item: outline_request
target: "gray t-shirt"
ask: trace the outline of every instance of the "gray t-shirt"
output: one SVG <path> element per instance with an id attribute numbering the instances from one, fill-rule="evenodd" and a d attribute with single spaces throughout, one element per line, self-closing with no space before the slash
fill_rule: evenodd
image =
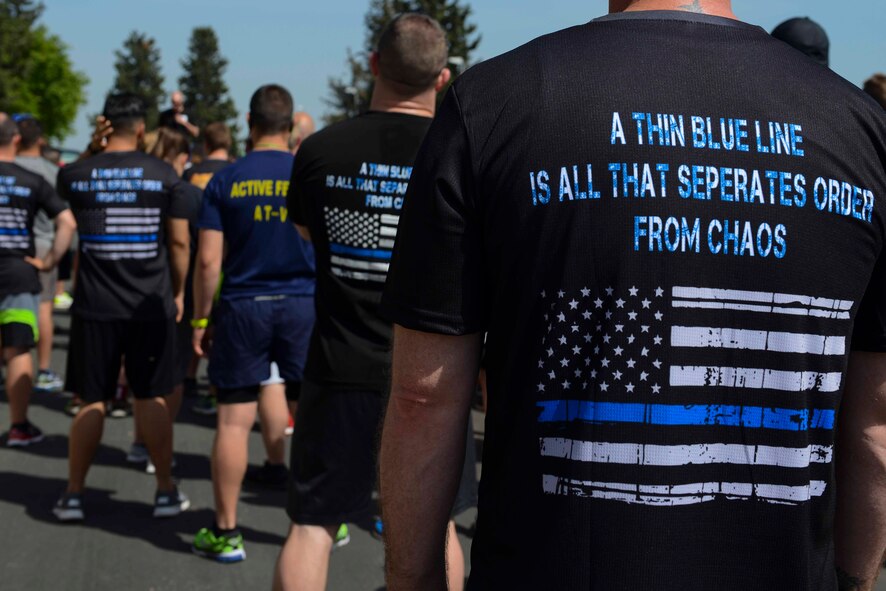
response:
<path id="1" fill-rule="evenodd" d="M 55 189 L 57 176 L 59 167 L 48 160 L 38 156 L 16 156 L 15 163 L 25 169 L 40 175 Z M 35 241 L 46 241 L 51 243 L 54 239 L 54 225 L 51 219 L 41 209 L 35 217 L 34 226 Z"/>

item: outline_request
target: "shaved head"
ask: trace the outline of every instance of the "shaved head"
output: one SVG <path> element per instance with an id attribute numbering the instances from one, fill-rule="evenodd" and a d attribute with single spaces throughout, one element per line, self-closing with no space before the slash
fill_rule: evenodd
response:
<path id="1" fill-rule="evenodd" d="M 380 36 L 377 49 L 379 73 L 385 79 L 418 90 L 424 90 L 434 86 L 439 75 L 446 67 L 448 60 L 448 44 L 445 32 L 438 22 L 426 15 L 415 13 L 406 13 L 397 17 L 388 24 Z"/>
<path id="2" fill-rule="evenodd" d="M 0 112 L 0 147 L 6 147 L 12 144 L 14 139 L 19 133 L 18 128 L 14 120 L 5 112 Z"/>
<path id="3" fill-rule="evenodd" d="M 301 144 L 301 143 L 316 131 L 316 126 L 312 117 L 306 112 L 300 111 L 293 114 L 293 127 L 290 136 L 289 146 L 291 150 L 295 151 Z"/>

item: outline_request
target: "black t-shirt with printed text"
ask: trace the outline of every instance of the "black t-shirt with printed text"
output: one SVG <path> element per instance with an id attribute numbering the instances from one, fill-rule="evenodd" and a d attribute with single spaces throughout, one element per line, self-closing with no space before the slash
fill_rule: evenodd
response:
<path id="1" fill-rule="evenodd" d="M 395 113 L 370 112 L 316 133 L 305 141 L 296 156 L 288 198 L 292 220 L 310 230 L 317 263 L 316 322 L 306 364 L 306 378 L 320 384 L 344 387 L 384 390 L 389 382 L 391 323 L 380 316 L 379 306 L 414 158 L 431 123 L 431 118 Z"/>
<path id="2" fill-rule="evenodd" d="M 682 12 L 626 13 L 555 33 L 466 71 L 446 98 L 415 163 L 382 308 L 393 321 L 416 330 L 455 335 L 486 332 L 489 397 L 478 520 L 469 589 L 831 591 L 836 588 L 832 539 L 834 511 L 834 428 L 850 349 L 886 350 L 886 275 L 884 244 L 886 125 L 883 110 L 849 83 L 752 25 Z"/>
<path id="3" fill-rule="evenodd" d="M 184 180 L 201 189 L 205 189 L 207 184 L 215 174 L 231 164 L 229 160 L 213 159 L 206 159 L 194 165 L 185 171 L 183 175 Z"/>
<path id="4" fill-rule="evenodd" d="M 153 320 L 173 317 L 175 313 L 167 248 L 167 222 L 169 218 L 187 219 L 194 217 L 195 199 L 191 188 L 178 177 L 173 168 L 161 160 L 140 152 L 112 152 L 99 155 L 67 166 L 60 170 L 57 185 L 60 195 L 68 200 L 78 223 L 80 262 L 72 312 L 84 318 L 95 320 Z"/>
<path id="5" fill-rule="evenodd" d="M 49 183 L 41 176 L 10 162 L 0 162 L 0 296 L 23 293 L 40 293 L 39 277 L 37 269 L 25 261 L 25 257 L 35 257 L 34 227 L 35 217 L 39 210 L 45 212 L 49 218 L 54 218 L 67 207 Z"/>

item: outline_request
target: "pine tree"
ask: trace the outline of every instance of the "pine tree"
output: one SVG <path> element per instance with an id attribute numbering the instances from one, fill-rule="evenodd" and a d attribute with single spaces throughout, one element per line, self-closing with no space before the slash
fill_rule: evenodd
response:
<path id="1" fill-rule="evenodd" d="M 470 6 L 458 0 L 371 0 L 369 9 L 365 17 L 366 35 L 365 45 L 360 52 L 348 52 L 347 64 L 349 72 L 345 77 L 329 79 L 330 97 L 325 101 L 333 110 L 325 117 L 326 123 L 334 123 L 368 110 L 373 87 L 373 79 L 368 66 L 369 56 L 375 47 L 385 26 L 397 14 L 408 12 L 419 12 L 430 16 L 438 21 L 447 33 L 451 66 L 454 77 L 470 66 L 472 57 L 480 42 L 480 37 L 476 32 L 478 27 L 471 22 L 472 10 Z"/>
<path id="2" fill-rule="evenodd" d="M 211 27 L 198 27 L 193 30 L 189 44 L 188 56 L 180 62 L 185 73 L 179 79 L 180 88 L 185 97 L 186 105 L 192 123 L 201 127 L 214 122 L 225 122 L 232 126 L 233 133 L 236 129 L 237 112 L 233 101 L 228 94 L 229 90 L 223 77 L 229 61 L 220 54 L 217 35 Z"/>
<path id="3" fill-rule="evenodd" d="M 24 91 L 23 86 L 22 73 L 25 69 L 32 46 L 32 28 L 42 13 L 44 5 L 28 0 L 0 0 L 0 108 L 12 111 L 12 106 L 21 101 L 21 95 Z"/>
<path id="4" fill-rule="evenodd" d="M 147 113 L 146 120 L 149 129 L 157 125 L 160 104 L 164 97 L 165 93 L 163 89 L 164 79 L 160 67 L 160 51 L 154 39 L 143 33 L 133 31 L 125 41 L 121 50 L 115 51 L 116 60 L 115 64 L 116 76 L 112 92 L 129 92 L 141 97 L 145 104 Z"/>

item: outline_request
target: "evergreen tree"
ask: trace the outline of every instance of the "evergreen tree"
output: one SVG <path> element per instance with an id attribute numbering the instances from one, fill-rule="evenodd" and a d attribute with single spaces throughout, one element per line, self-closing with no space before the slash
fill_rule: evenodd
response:
<path id="1" fill-rule="evenodd" d="M 154 40 L 145 34 L 133 31 L 125 41 L 121 50 L 115 51 L 116 60 L 115 64 L 116 76 L 112 92 L 129 92 L 141 97 L 145 104 L 147 113 L 146 121 L 149 128 L 155 127 L 158 120 L 159 108 L 165 94 L 163 89 L 164 79 L 160 67 L 160 52 Z"/>
<path id="2" fill-rule="evenodd" d="M 235 136 L 237 112 L 233 101 L 228 94 L 229 90 L 223 77 L 229 61 L 219 53 L 219 41 L 212 27 L 198 27 L 193 30 L 189 44 L 188 56 L 181 63 L 184 73 L 179 79 L 179 86 L 186 99 L 186 106 L 192 123 L 201 127 L 214 122 L 225 122 L 232 126 L 232 132 Z"/>
<path id="3" fill-rule="evenodd" d="M 458 0 L 371 0 L 369 9 L 365 17 L 366 35 L 365 45 L 360 52 L 348 52 L 347 64 L 349 72 L 342 78 L 329 79 L 330 96 L 326 101 L 332 110 L 325 118 L 327 123 L 334 123 L 368 110 L 373 87 L 373 80 L 368 64 L 369 56 L 374 49 L 385 26 L 397 14 L 408 12 L 420 12 L 437 20 L 446 32 L 450 47 L 451 65 L 454 77 L 470 66 L 472 57 L 480 42 L 480 37 L 476 32 L 478 27 L 471 22 L 472 10 L 470 6 Z"/>
<path id="4" fill-rule="evenodd" d="M 0 0 L 0 107 L 9 110 L 14 110 L 10 107 L 20 100 L 23 89 L 22 71 L 24 72 L 31 49 L 32 37 L 31 30 L 43 11 L 43 5 L 29 0 Z"/>

